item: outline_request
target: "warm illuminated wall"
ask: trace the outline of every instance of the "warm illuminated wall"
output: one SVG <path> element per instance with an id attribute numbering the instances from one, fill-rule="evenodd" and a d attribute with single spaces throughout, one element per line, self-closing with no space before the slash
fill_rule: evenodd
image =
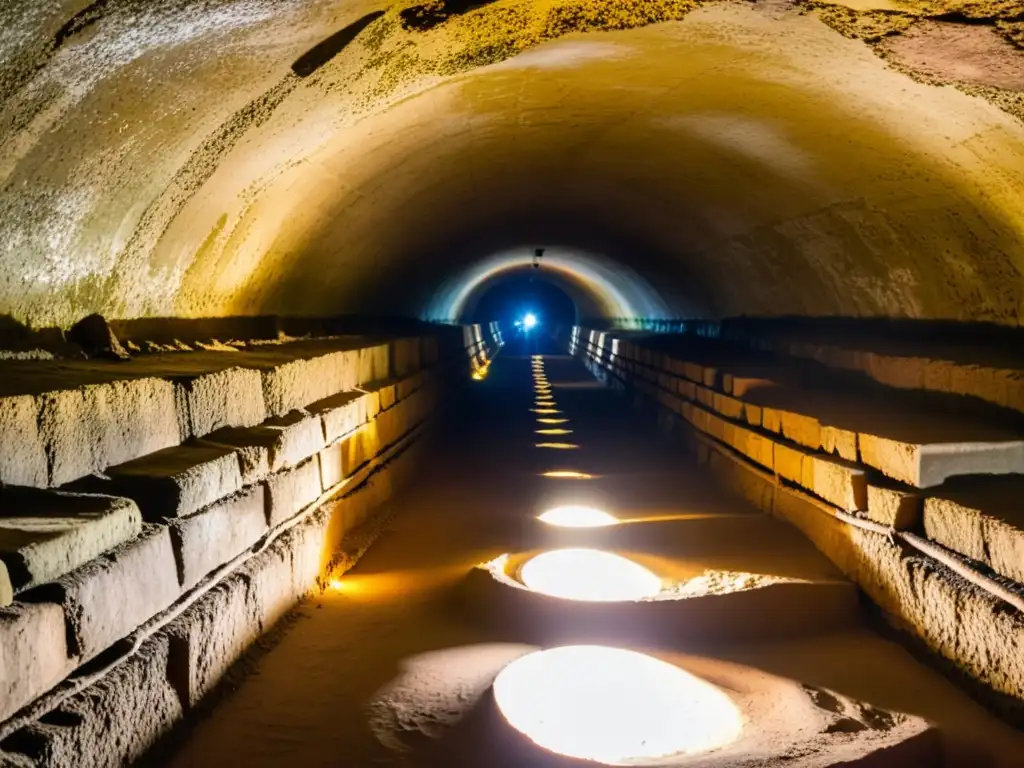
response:
<path id="1" fill-rule="evenodd" d="M 843 36 L 814 15 L 786 5 L 648 0 L 580 3 L 576 0 L 504 0 L 426 31 L 402 31 L 394 10 L 368 26 L 345 51 L 306 79 L 290 73 L 290 64 L 310 47 L 380 5 L 320 0 L 207 0 L 180 11 L 171 1 L 98 3 L 68 26 L 84 0 L 45 5 L 19 0 L 4 7 L 0 77 L 0 312 L 36 325 L 68 324 L 90 310 L 117 317 L 259 313 L 447 313 L 437 308 L 489 268 L 473 261 L 533 243 L 572 246 L 603 259 L 600 278 L 583 262 L 567 280 L 597 288 L 591 299 L 629 307 L 651 300 L 675 315 L 839 314 L 982 319 L 1017 325 L 1021 317 L 1024 227 L 1024 126 L 1011 58 L 1001 87 L 941 88 L 913 80 L 860 41 Z M 559 37 L 575 25 L 627 25 L 670 16 L 682 20 L 630 30 Z M 524 49 L 525 53 L 490 67 L 478 66 Z"/>

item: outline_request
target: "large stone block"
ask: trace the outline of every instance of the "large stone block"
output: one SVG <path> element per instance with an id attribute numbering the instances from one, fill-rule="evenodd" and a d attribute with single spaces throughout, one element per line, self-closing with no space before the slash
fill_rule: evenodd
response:
<path id="1" fill-rule="evenodd" d="M 184 589 L 189 589 L 214 570 L 254 545 L 268 529 L 265 501 L 265 489 L 261 485 L 249 488 L 238 494 L 222 500 L 192 515 L 171 522 L 170 531 L 176 554 L 180 580 Z"/>
<path id="2" fill-rule="evenodd" d="M 319 416 L 322 422 L 325 441 L 330 444 L 352 432 L 367 421 L 368 396 L 356 391 L 341 393 L 313 404 L 307 409 L 315 416 Z"/>
<path id="3" fill-rule="evenodd" d="M 885 486 L 870 482 L 867 489 L 867 515 L 869 519 L 899 530 L 909 530 L 916 529 L 921 521 L 923 501 L 920 494 L 911 490 Z"/>
<path id="4" fill-rule="evenodd" d="M 325 353 L 308 359 L 293 360 L 262 371 L 264 398 L 269 416 L 283 415 L 294 409 L 300 409 L 343 391 L 350 390 L 359 383 L 361 353 L 359 348 Z"/>
<path id="5" fill-rule="evenodd" d="M 213 433 L 203 440 L 202 444 L 230 448 L 238 453 L 242 474 L 243 483 L 247 485 L 265 478 L 268 474 L 299 464 L 318 453 L 325 445 L 323 424 L 321 418 L 304 410 L 296 410 L 282 416 L 269 419 L 259 426 L 242 429 L 225 429 Z"/>
<path id="6" fill-rule="evenodd" d="M 857 439 L 857 432 L 833 426 L 821 425 L 820 434 L 821 449 L 828 453 L 836 455 L 847 461 L 854 462 L 858 460 Z"/>
<path id="7" fill-rule="evenodd" d="M 169 642 L 169 677 L 186 708 L 194 707 L 215 688 L 229 668 L 259 637 L 263 626 L 250 594 L 249 580 L 234 574 L 209 591 L 166 628 L 164 632 Z"/>
<path id="8" fill-rule="evenodd" d="M 168 678 L 168 638 L 157 635 L 144 643 L 138 652 L 117 666 L 107 675 L 67 701 L 41 721 L 26 727 L 10 737 L 8 749 L 25 754 L 37 765 L 53 768 L 119 768 L 136 762 L 183 717 L 183 706 Z"/>
<path id="9" fill-rule="evenodd" d="M 390 378 L 390 351 L 388 343 L 369 347 L 364 347 L 359 350 L 358 375 L 357 385 L 361 386 L 376 381 L 382 381 Z"/>
<path id="10" fill-rule="evenodd" d="M 297 597 L 303 595 L 316 586 L 317 581 L 331 560 L 334 553 L 333 549 L 327 545 L 327 533 L 330 517 L 328 510 L 320 509 L 301 524 L 290 530 L 288 543 L 292 552 L 292 570 L 293 588 Z"/>
<path id="11" fill-rule="evenodd" d="M 142 525 L 139 509 L 130 499 L 25 488 L 0 488 L 0 559 L 5 565 L 14 590 L 24 589 L 56 579 L 138 534 Z"/>
<path id="12" fill-rule="evenodd" d="M 50 485 L 61 485 L 106 468 L 181 443 L 182 437 L 174 384 L 167 380 L 155 378 L 139 378 L 85 386 L 76 389 L 52 391 L 41 395 L 41 433 L 50 463 Z"/>
<path id="13" fill-rule="evenodd" d="M 17 603 L 0 610 L 0 721 L 5 720 L 61 680 L 76 666 L 77 660 L 72 658 L 68 652 L 65 616 L 61 606 L 51 603 Z"/>
<path id="14" fill-rule="evenodd" d="M 806 455 L 803 461 L 803 477 L 801 485 L 826 501 L 846 511 L 864 510 L 867 506 L 867 483 L 864 471 L 851 463 L 836 459 L 813 455 Z"/>
<path id="15" fill-rule="evenodd" d="M 344 470 L 344 458 L 345 454 L 343 440 L 329 446 L 320 452 L 318 456 L 320 467 L 322 489 L 326 491 L 344 480 L 346 476 Z"/>
<path id="16" fill-rule="evenodd" d="M 141 535 L 54 582 L 37 588 L 38 599 L 54 601 L 62 605 L 68 620 L 74 653 L 80 654 L 84 663 L 169 606 L 181 593 L 172 543 L 168 529 L 162 526 L 144 525 Z"/>
<path id="17" fill-rule="evenodd" d="M 135 500 L 147 521 L 157 522 L 167 518 L 183 517 L 238 491 L 243 485 L 239 455 L 231 447 L 207 444 L 172 446 L 171 447 L 108 469 L 106 474 L 110 477 L 116 492 Z"/>
<path id="18" fill-rule="evenodd" d="M 322 492 L 319 460 L 315 457 L 294 468 L 285 470 L 270 476 L 266 482 L 268 497 L 268 523 L 271 527 L 290 518 L 318 499 Z"/>
<path id="19" fill-rule="evenodd" d="M 1021 501 L 1024 497 L 1024 482 L 1019 476 L 1006 477 L 965 478 L 939 490 L 924 501 L 923 521 L 925 534 L 932 540 L 955 552 L 985 564 L 1003 576 L 1018 582 L 1024 582 L 1024 513 L 1021 509 Z"/>
<path id="20" fill-rule="evenodd" d="M 774 470 L 781 477 L 793 483 L 800 484 L 804 481 L 803 464 L 805 453 L 781 443 L 775 443 L 774 448 Z"/>
<path id="21" fill-rule="evenodd" d="M 0 454 L 0 483 L 43 488 L 48 485 L 47 459 L 39 426 L 39 403 L 36 397 L 28 395 L 0 397 L 0 445 L 4 446 Z"/>
<path id="22" fill-rule="evenodd" d="M 175 379 L 187 436 L 201 437 L 223 427 L 250 427 L 261 423 L 268 415 L 263 391 L 262 376 L 258 370 L 235 367 L 208 374 L 192 377 Z"/>
<path id="23" fill-rule="evenodd" d="M 858 437 L 861 461 L 878 469 L 888 476 L 919 488 L 925 488 L 941 485 L 947 478 L 959 475 L 1003 475 L 1024 473 L 1024 441 L 1010 440 L 995 442 L 943 442 L 917 443 L 860 433 Z"/>

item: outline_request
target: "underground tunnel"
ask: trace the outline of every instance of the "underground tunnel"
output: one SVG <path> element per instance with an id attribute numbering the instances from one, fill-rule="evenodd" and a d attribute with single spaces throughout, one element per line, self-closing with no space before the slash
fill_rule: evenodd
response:
<path id="1" fill-rule="evenodd" d="M 8 0 L 0 16 L 0 766 L 496 766 L 994 766 L 1024 766 L 1024 279 L 1024 4 L 1019 0 L 511 0 L 357 3 L 350 0 Z"/>

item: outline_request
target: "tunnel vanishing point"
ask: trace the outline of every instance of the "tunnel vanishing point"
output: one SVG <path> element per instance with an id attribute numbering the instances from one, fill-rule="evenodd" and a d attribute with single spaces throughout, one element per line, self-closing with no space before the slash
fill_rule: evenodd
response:
<path id="1" fill-rule="evenodd" d="M 4 0 L 0 19 L 0 766 L 226 765 L 563 766 L 597 763 L 657 766 L 1024 766 L 1024 35 L 1023 0 L 406 0 L 395 4 L 324 0 Z M 557 528 L 536 517 L 566 510 L 602 525 Z M 538 311 L 537 328 L 517 327 L 497 299 Z"/>

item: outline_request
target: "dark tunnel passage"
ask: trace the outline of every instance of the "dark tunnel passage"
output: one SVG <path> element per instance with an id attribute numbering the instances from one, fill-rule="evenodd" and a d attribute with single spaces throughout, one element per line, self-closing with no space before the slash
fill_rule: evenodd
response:
<path id="1" fill-rule="evenodd" d="M 10 0 L 0 12 L 0 767 L 153 765 L 534 766 L 1018 766 L 1024 751 L 1024 336 L 1024 8 L 1017 0 L 521 0 L 361 3 L 354 0 Z"/>

